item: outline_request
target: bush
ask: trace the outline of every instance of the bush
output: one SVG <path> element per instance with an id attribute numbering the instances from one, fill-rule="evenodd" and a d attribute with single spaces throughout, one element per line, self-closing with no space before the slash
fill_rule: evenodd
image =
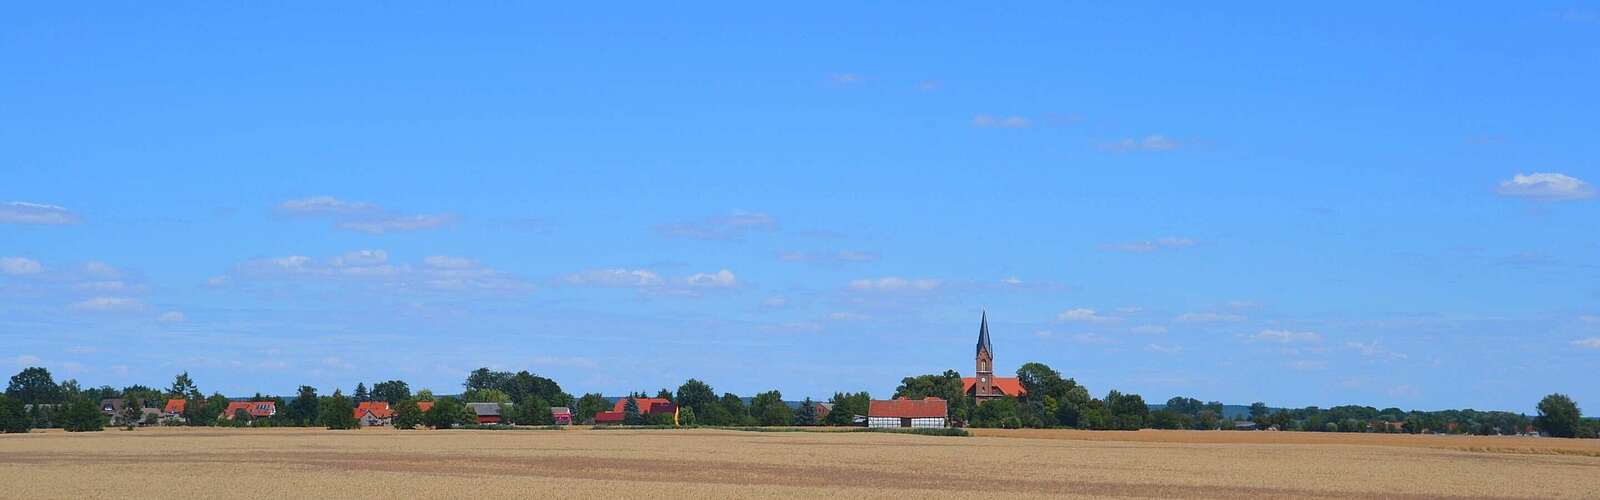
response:
<path id="1" fill-rule="evenodd" d="M 105 417 L 97 403 L 86 398 L 78 398 L 67 403 L 61 415 L 61 425 L 67 432 L 93 432 L 103 430 L 105 423 Z"/>
<path id="2" fill-rule="evenodd" d="M 27 415 L 22 402 L 18 399 L 0 395 L 0 433 L 26 433 L 32 426 L 32 419 Z"/>

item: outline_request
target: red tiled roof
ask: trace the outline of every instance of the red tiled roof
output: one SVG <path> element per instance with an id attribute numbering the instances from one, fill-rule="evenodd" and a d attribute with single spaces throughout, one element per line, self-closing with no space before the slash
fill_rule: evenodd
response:
<path id="1" fill-rule="evenodd" d="M 164 413 L 171 414 L 182 414 L 186 406 L 187 400 L 183 399 L 168 399 L 165 405 Z"/>
<path id="2" fill-rule="evenodd" d="M 232 419 L 238 410 L 243 410 L 253 417 L 269 417 L 275 413 L 275 402 L 230 402 L 225 409 L 223 414 L 225 418 Z"/>
<path id="3" fill-rule="evenodd" d="M 431 401 L 418 401 L 417 404 L 418 410 L 421 412 L 426 412 L 432 408 L 435 402 Z"/>
<path id="4" fill-rule="evenodd" d="M 673 412 L 677 409 L 669 400 L 662 398 L 634 398 L 641 414 Z M 620 413 L 624 411 L 628 398 L 622 398 L 617 401 L 614 406 L 613 411 Z"/>
<path id="5" fill-rule="evenodd" d="M 354 411 L 355 418 L 359 418 L 365 413 L 370 411 L 375 418 L 383 419 L 392 417 L 394 412 L 386 401 L 373 401 L 371 402 L 363 402 L 358 404 Z"/>
<path id="6" fill-rule="evenodd" d="M 594 421 L 596 424 L 607 423 L 621 423 L 624 419 L 624 414 L 620 411 L 606 411 L 602 412 L 598 412 L 594 417 Z"/>
<path id="7" fill-rule="evenodd" d="M 873 417 L 918 418 L 941 418 L 946 416 L 948 410 L 946 400 L 934 397 L 928 397 L 921 400 L 912 400 L 903 398 L 892 400 L 874 400 L 869 402 L 868 416 Z"/>
<path id="8" fill-rule="evenodd" d="M 991 384 L 1005 395 L 1014 397 L 1026 395 L 1026 391 L 1020 383 L 1018 379 L 1014 377 L 994 377 Z M 963 391 L 969 394 L 973 393 L 976 382 L 976 379 L 971 377 L 963 377 Z"/>

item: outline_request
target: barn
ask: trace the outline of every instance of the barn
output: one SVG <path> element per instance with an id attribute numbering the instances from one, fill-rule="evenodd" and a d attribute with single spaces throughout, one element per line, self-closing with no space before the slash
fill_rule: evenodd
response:
<path id="1" fill-rule="evenodd" d="M 934 397 L 928 397 L 921 400 L 913 400 L 903 397 L 892 400 L 874 400 L 869 403 L 867 424 L 869 428 L 946 428 L 948 407 L 945 400 Z"/>

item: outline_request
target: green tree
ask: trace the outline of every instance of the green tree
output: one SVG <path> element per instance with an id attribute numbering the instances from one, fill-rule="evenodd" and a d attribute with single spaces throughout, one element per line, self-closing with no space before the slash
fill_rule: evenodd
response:
<path id="1" fill-rule="evenodd" d="M 636 398 L 630 395 L 625 402 L 623 412 L 623 423 L 626 425 L 640 425 L 644 423 L 644 419 L 642 415 Z"/>
<path id="2" fill-rule="evenodd" d="M 697 416 L 706 415 L 709 407 L 717 403 L 717 398 L 711 386 L 697 379 L 688 379 L 677 390 L 674 401 L 681 408 L 688 408 L 693 409 Z"/>
<path id="3" fill-rule="evenodd" d="M 50 373 L 47 369 L 40 367 L 28 367 L 10 378 L 10 382 L 5 392 L 7 396 L 21 401 L 24 405 L 55 404 L 61 403 L 65 396 L 63 388 L 54 382 Z"/>
<path id="4" fill-rule="evenodd" d="M 390 423 L 397 429 L 410 430 L 421 424 L 423 420 L 423 415 L 416 401 L 411 399 L 407 399 L 400 402 L 395 409 L 395 414 Z"/>
<path id="5" fill-rule="evenodd" d="M 79 396 L 68 401 L 63 409 L 60 417 L 62 428 L 69 432 L 83 432 L 102 431 L 105 424 L 105 418 L 97 402 L 85 397 Z"/>
<path id="6" fill-rule="evenodd" d="M 358 427 L 358 423 L 354 415 L 355 406 L 351 399 L 343 395 L 337 388 L 332 395 L 321 399 L 318 412 L 321 424 L 331 430 L 341 430 L 354 429 Z"/>
<path id="7" fill-rule="evenodd" d="M 120 412 L 119 416 L 125 430 L 133 430 L 141 421 L 144 416 L 143 407 L 139 400 L 124 399 L 124 405 Z"/>
<path id="8" fill-rule="evenodd" d="M 1571 438 L 1577 435 L 1582 424 L 1581 410 L 1571 398 L 1563 394 L 1555 393 L 1544 397 L 1537 406 L 1538 416 L 1534 419 L 1533 424 L 1538 430 L 1549 436 Z"/>
<path id="9" fill-rule="evenodd" d="M 0 394 L 0 433 L 27 433 L 33 424 L 32 419 L 27 415 L 24 404 L 18 399 Z"/>
<path id="10" fill-rule="evenodd" d="M 504 391 L 508 386 L 514 376 L 512 373 L 503 371 L 493 371 L 485 367 L 477 369 L 470 373 L 463 385 L 466 390 L 470 391 L 476 389 L 481 390 L 492 389 Z"/>
<path id="11" fill-rule="evenodd" d="M 388 380 L 390 381 L 378 382 L 372 387 L 371 396 L 373 400 L 389 402 L 392 405 L 396 405 L 405 400 L 411 398 L 411 392 L 406 382 L 399 380 Z"/>
<path id="12" fill-rule="evenodd" d="M 1105 406 L 1113 420 L 1113 424 L 1116 428 L 1124 430 L 1136 430 L 1142 427 L 1149 416 L 1149 411 L 1141 396 L 1134 394 L 1123 394 L 1115 390 L 1111 390 L 1104 400 Z"/>
<path id="13" fill-rule="evenodd" d="M 308 426 L 321 421 L 319 417 L 320 400 L 318 396 L 316 388 L 303 385 L 298 388 L 297 394 L 293 402 L 288 404 L 285 409 L 290 419 L 300 426 Z"/>
<path id="14" fill-rule="evenodd" d="M 678 410 L 679 420 L 679 424 L 686 427 L 698 425 L 697 415 L 691 407 L 679 407 Z"/>
<path id="15" fill-rule="evenodd" d="M 424 415 L 424 421 L 427 425 L 436 429 L 448 429 L 458 426 L 463 422 L 472 417 L 472 412 L 460 401 L 452 397 L 445 397 L 436 400 L 433 405 Z"/>
<path id="16" fill-rule="evenodd" d="M 372 396 L 364 384 L 359 382 L 352 396 L 355 403 L 369 402 L 372 400 Z"/>
<path id="17" fill-rule="evenodd" d="M 794 424 L 801 426 L 811 426 L 818 425 L 819 421 L 817 415 L 816 403 L 810 397 L 806 397 L 802 402 L 800 407 L 794 417 Z"/>
<path id="18" fill-rule="evenodd" d="M 510 395 L 498 389 L 469 389 L 460 396 L 465 402 L 480 403 L 478 402 L 497 403 L 514 403 Z"/>
<path id="19" fill-rule="evenodd" d="M 1022 424 L 1019 414 L 1019 403 L 1016 398 L 1004 397 L 987 401 L 977 406 L 971 423 L 975 427 L 1004 428 L 1020 428 Z"/>
<path id="20" fill-rule="evenodd" d="M 855 425 L 854 416 L 864 416 L 868 413 L 871 397 L 866 391 L 856 393 L 835 393 L 828 401 L 834 406 L 823 419 L 824 425 L 843 426 Z"/>
<path id="21" fill-rule="evenodd" d="M 742 398 L 732 393 L 725 393 L 719 400 L 716 412 L 720 422 L 712 425 L 722 425 L 733 426 L 756 425 L 756 421 L 752 416 Z"/>
<path id="22" fill-rule="evenodd" d="M 904 378 L 894 394 L 894 398 L 922 399 L 930 396 L 947 400 L 947 415 L 951 421 L 962 422 L 969 420 L 969 401 L 965 394 L 963 381 L 959 372 L 948 370 L 941 374 L 935 375 L 923 375 Z"/>
<path id="23" fill-rule="evenodd" d="M 793 420 L 793 412 L 787 404 L 783 402 L 781 393 L 778 389 L 757 394 L 750 403 L 749 413 L 756 421 L 756 425 L 767 426 L 783 426 L 790 425 Z"/>
<path id="24" fill-rule="evenodd" d="M 599 393 L 589 393 L 584 395 L 578 400 L 573 417 L 575 423 L 582 423 L 591 421 L 597 413 L 607 410 L 612 407 L 611 403 Z"/>
<path id="25" fill-rule="evenodd" d="M 168 389 L 166 394 L 170 398 L 202 399 L 203 395 L 187 372 L 186 371 L 177 375 L 173 383 Z"/>
<path id="26" fill-rule="evenodd" d="M 415 398 L 418 402 L 425 401 L 435 401 L 435 397 L 433 392 L 429 389 L 424 388 L 417 391 Z"/>

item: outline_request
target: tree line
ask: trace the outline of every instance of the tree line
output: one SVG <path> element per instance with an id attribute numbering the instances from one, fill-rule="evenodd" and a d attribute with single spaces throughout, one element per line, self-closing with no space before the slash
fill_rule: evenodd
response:
<path id="1" fill-rule="evenodd" d="M 127 428 L 139 425 L 232 426 L 311 426 L 338 429 L 356 429 L 355 407 L 363 402 L 386 401 L 394 412 L 391 424 L 400 429 L 477 426 L 477 416 L 466 403 L 497 403 L 504 424 L 553 425 L 550 407 L 570 407 L 575 422 L 590 422 L 600 412 L 613 410 L 614 401 L 596 392 L 573 397 L 554 380 L 525 371 L 513 372 L 481 368 L 468 373 L 459 396 L 436 396 L 426 388 L 415 392 L 402 379 L 358 384 L 348 396 L 340 388 L 324 396 L 313 386 L 300 386 L 292 397 L 254 395 L 245 401 L 274 403 L 277 413 L 259 418 L 244 410 L 223 414 L 233 400 L 217 392 L 206 395 L 186 372 L 176 375 L 170 385 L 160 389 L 143 386 L 83 388 L 74 379 L 56 383 L 46 368 L 28 367 L 12 377 L 0 399 L 0 432 L 24 432 L 33 428 L 60 428 L 70 431 L 100 431 L 112 421 L 99 404 L 105 398 L 127 401 L 117 419 Z M 948 421 L 957 426 L 1008 428 L 1072 428 L 1097 430 L 1274 428 L 1285 431 L 1492 434 L 1521 434 L 1530 426 L 1547 436 L 1595 438 L 1600 432 L 1600 421 L 1583 418 L 1577 404 L 1565 395 L 1553 394 L 1539 402 L 1537 417 L 1495 411 L 1453 410 L 1426 412 L 1350 405 L 1328 408 L 1272 409 L 1260 401 L 1250 406 L 1248 418 L 1230 419 L 1221 403 L 1176 396 L 1154 411 L 1140 395 L 1111 390 L 1095 399 L 1086 387 L 1042 363 L 1026 363 L 1015 373 L 1026 394 L 978 403 L 966 394 L 960 372 L 952 371 L 903 378 L 892 397 L 920 398 L 937 397 L 948 401 Z M 623 398 L 623 425 L 738 426 L 857 426 L 856 416 L 866 416 L 872 396 L 866 392 L 836 392 L 823 406 L 809 398 L 792 408 L 778 390 L 763 391 L 747 399 L 726 391 L 720 395 L 704 381 L 688 379 L 674 390 L 662 388 L 652 396 L 640 390 Z M 651 396 L 676 405 L 676 415 L 649 412 L 638 401 Z M 142 408 L 163 408 L 171 398 L 185 401 L 180 414 L 159 416 Z"/>

